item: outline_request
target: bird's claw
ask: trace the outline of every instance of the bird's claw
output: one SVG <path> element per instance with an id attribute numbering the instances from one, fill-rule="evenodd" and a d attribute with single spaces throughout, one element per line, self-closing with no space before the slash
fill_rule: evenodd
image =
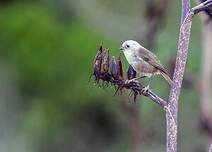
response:
<path id="1" fill-rule="evenodd" d="M 149 90 L 149 85 L 145 87 L 142 89 L 142 92 L 145 93 Z"/>
<path id="2" fill-rule="evenodd" d="M 124 83 L 128 84 L 132 82 L 138 83 L 138 81 L 133 79 L 129 79 L 131 80 L 126 80 L 126 82 Z"/>

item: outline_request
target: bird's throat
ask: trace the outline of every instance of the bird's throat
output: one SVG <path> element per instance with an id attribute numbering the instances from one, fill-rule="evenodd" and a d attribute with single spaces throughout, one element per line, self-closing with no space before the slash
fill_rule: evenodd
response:
<path id="1" fill-rule="evenodd" d="M 135 62 L 135 58 L 133 53 L 131 52 L 133 51 L 124 51 L 124 54 L 129 64 L 133 64 L 131 63 Z"/>

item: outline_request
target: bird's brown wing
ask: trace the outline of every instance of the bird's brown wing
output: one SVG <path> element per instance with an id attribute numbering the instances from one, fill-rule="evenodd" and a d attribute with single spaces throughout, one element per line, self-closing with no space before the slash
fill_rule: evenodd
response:
<path id="1" fill-rule="evenodd" d="M 140 58 L 148 63 L 157 69 L 166 74 L 169 75 L 165 68 L 163 67 L 159 60 L 156 56 L 155 54 L 154 54 L 150 51 L 142 47 L 138 50 L 138 54 L 139 58 Z"/>

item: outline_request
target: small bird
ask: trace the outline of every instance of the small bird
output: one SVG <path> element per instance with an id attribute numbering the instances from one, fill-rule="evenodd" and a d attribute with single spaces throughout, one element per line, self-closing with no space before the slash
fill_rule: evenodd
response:
<path id="1" fill-rule="evenodd" d="M 149 77 L 149 82 L 145 89 L 148 90 L 152 79 L 152 75 L 157 75 L 159 74 L 163 76 L 167 82 L 171 85 L 172 83 L 172 81 L 167 71 L 162 65 L 156 55 L 154 54 L 150 51 L 142 46 L 137 42 L 133 40 L 128 40 L 124 42 L 120 48 L 120 50 L 122 50 L 128 62 L 138 74 L 139 76 L 139 77 L 129 80 L 130 81 L 134 81 L 140 79 L 140 78 Z"/>

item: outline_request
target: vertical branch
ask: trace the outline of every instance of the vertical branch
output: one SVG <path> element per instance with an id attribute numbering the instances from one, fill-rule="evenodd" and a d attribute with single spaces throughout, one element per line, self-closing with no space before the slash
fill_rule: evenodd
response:
<path id="1" fill-rule="evenodd" d="M 192 23 L 192 19 L 193 13 L 189 13 L 190 5 L 190 0 L 182 0 L 182 10 L 181 25 L 179 37 L 178 46 L 175 68 L 173 78 L 173 83 L 171 87 L 169 99 L 169 101 L 166 114 L 167 130 L 167 152 L 177 152 L 177 128 L 178 102 L 179 98 L 181 89 L 182 82 L 186 64 L 188 51 L 189 42 L 191 25 Z"/>
<path id="2" fill-rule="evenodd" d="M 182 0 L 182 4 L 181 2 L 182 6 L 182 10 L 181 17 L 181 24 L 182 24 L 186 17 L 188 12 L 189 12 L 190 8 L 190 0 Z"/>

